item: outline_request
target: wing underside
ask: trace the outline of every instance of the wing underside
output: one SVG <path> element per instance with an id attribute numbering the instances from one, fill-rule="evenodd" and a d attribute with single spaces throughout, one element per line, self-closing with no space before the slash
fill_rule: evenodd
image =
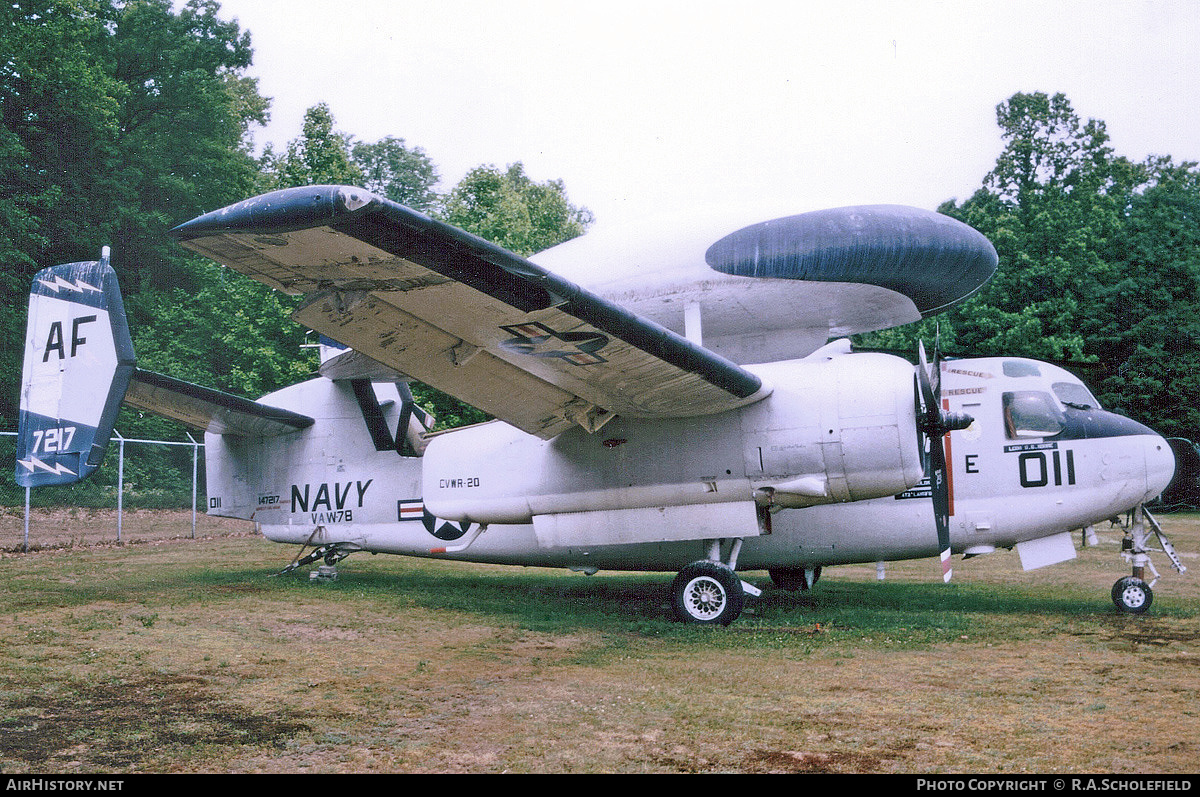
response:
<path id="1" fill-rule="evenodd" d="M 305 297 L 293 317 L 300 322 L 390 368 L 453 395 L 528 432 L 548 439 L 577 424 L 593 431 L 611 417 L 680 417 L 716 413 L 756 401 L 768 391 L 752 373 L 668 330 L 608 302 L 503 249 L 402 206 L 354 189 L 319 186 L 268 194 L 198 218 L 175 230 L 183 245 L 277 289 Z"/>

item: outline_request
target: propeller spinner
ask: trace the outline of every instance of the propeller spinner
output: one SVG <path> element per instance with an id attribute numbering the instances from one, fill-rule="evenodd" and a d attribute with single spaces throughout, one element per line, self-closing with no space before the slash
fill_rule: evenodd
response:
<path id="1" fill-rule="evenodd" d="M 929 476 L 944 580 L 948 582 L 951 576 L 949 529 L 949 488 L 946 457 L 942 438 L 951 431 L 967 428 L 974 421 L 970 415 L 951 412 L 942 408 L 940 392 L 940 347 L 935 347 L 935 356 L 932 367 L 928 360 L 923 342 L 918 342 L 919 364 L 917 368 L 918 429 L 924 437 L 924 442 L 927 447 L 927 472 Z"/>

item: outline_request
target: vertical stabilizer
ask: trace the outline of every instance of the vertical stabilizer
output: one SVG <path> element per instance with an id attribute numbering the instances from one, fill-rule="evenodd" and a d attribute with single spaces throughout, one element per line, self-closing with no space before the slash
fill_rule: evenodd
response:
<path id="1" fill-rule="evenodd" d="M 15 476 L 19 486 L 67 485 L 90 475 L 101 464 L 118 412 L 134 369 L 134 353 L 119 287 L 105 248 L 100 261 L 71 263 L 43 269 L 35 275 L 31 287 L 24 354 Z"/>

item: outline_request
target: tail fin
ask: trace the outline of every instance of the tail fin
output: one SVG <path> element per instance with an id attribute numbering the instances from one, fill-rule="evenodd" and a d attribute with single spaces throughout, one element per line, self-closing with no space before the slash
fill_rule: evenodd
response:
<path id="1" fill-rule="evenodd" d="M 110 265 L 106 246 L 99 261 L 72 263 L 46 268 L 36 274 L 31 287 L 24 354 L 15 481 L 21 486 L 67 485 L 91 475 L 101 464 L 118 412 L 134 369 L 134 352 L 116 276 Z"/>

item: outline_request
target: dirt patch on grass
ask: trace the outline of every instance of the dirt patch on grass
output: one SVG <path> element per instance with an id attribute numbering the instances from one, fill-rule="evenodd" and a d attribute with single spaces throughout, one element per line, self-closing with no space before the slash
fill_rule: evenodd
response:
<path id="1" fill-rule="evenodd" d="M 814 774 L 873 773 L 881 771 L 882 762 L 893 757 L 843 751 L 756 751 L 746 757 L 742 771 L 758 774 Z"/>
<path id="2" fill-rule="evenodd" d="M 252 712 L 224 702 L 205 678 L 175 675 L 144 678 L 122 683 L 100 683 L 73 687 L 73 698 L 68 701 L 52 696 L 27 695 L 22 702 L 8 706 L 11 716 L 0 720 L 0 731 L 6 756 L 40 769 L 96 768 L 110 770 L 134 767 L 150 753 L 200 745 L 244 745 L 252 747 L 281 748 L 287 739 L 310 728 L 304 721 Z"/>

